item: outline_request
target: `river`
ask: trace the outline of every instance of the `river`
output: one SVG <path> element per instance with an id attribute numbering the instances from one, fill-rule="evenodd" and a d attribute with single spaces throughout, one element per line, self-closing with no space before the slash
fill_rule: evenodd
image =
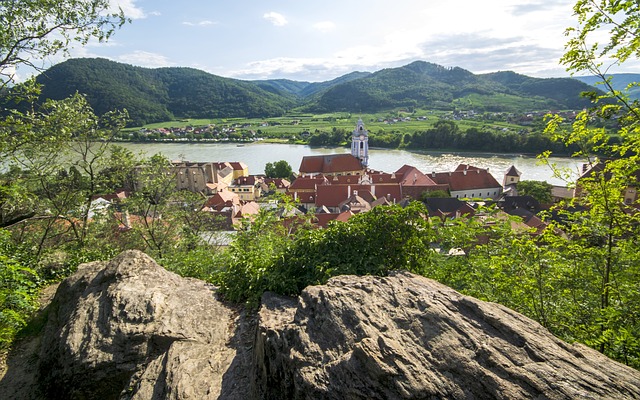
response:
<path id="1" fill-rule="evenodd" d="M 239 146 L 232 143 L 223 144 L 217 143 L 121 143 L 122 146 L 136 153 L 141 153 L 147 156 L 160 153 L 172 160 L 181 159 L 194 162 L 223 161 L 242 161 L 248 166 L 250 174 L 262 174 L 267 162 L 286 160 L 296 172 L 303 157 L 310 155 L 323 155 L 337 153 L 349 153 L 349 148 L 320 148 L 301 145 L 262 143 L 253 143 Z M 378 171 L 393 172 L 406 164 L 414 166 L 425 173 L 451 171 L 461 163 L 488 169 L 499 182 L 502 182 L 503 175 L 512 164 L 522 173 L 521 179 L 546 181 L 555 185 L 565 185 L 563 181 L 554 177 L 551 169 L 545 165 L 540 165 L 535 157 L 510 154 L 440 152 L 415 152 L 403 150 L 381 149 L 370 149 L 369 167 Z M 569 169 L 577 177 L 581 163 L 578 159 L 553 157 L 553 161 L 557 166 Z"/>

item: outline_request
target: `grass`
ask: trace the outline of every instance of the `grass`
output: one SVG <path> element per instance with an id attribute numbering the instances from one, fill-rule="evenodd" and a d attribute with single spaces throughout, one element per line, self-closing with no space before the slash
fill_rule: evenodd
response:
<path id="1" fill-rule="evenodd" d="M 142 128 L 151 129 L 214 125 L 219 127 L 230 126 L 244 127 L 239 130 L 248 130 L 259 131 L 269 136 L 285 137 L 299 134 L 305 131 L 311 132 L 320 131 L 328 132 L 335 128 L 351 131 L 355 126 L 360 117 L 369 131 L 377 134 L 386 133 L 412 133 L 416 131 L 422 131 L 430 128 L 445 115 L 449 113 L 443 111 L 417 110 L 413 113 L 402 111 L 390 111 L 371 114 L 343 113 L 313 114 L 293 114 L 280 117 L 260 118 L 228 118 L 206 119 L 184 119 L 148 124 L 143 127 L 127 128 L 131 131 Z M 518 130 L 523 127 L 505 122 L 491 121 L 462 120 L 457 122 L 463 130 L 469 127 L 494 127 Z M 405 121 L 389 124 L 382 121 L 405 117 L 410 117 L 411 121 Z M 426 117 L 426 120 L 417 120 L 418 117 Z"/>

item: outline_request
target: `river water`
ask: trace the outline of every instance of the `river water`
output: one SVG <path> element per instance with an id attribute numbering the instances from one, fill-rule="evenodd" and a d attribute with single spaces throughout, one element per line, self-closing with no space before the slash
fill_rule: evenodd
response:
<path id="1" fill-rule="evenodd" d="M 227 161 L 242 161 L 248 166 L 250 174 L 262 174 L 267 162 L 285 160 L 297 171 L 303 156 L 348 153 L 349 148 L 320 148 L 301 145 L 263 143 L 258 142 L 244 145 L 212 143 L 122 143 L 121 145 L 136 153 L 141 153 L 147 156 L 160 153 L 172 160 L 181 159 L 194 162 Z M 424 173 L 451 171 L 462 163 L 488 169 L 498 181 L 502 182 L 504 174 L 512 164 L 522 173 L 521 179 L 546 181 L 555 185 L 565 185 L 564 181 L 553 176 L 551 168 L 545 165 L 541 165 L 535 157 L 512 154 L 468 153 L 444 152 L 415 152 L 403 150 L 379 149 L 370 149 L 369 167 L 378 171 L 393 172 L 406 164 L 414 166 Z M 569 158 L 553 158 L 552 160 L 557 166 L 573 171 L 574 180 L 581 166 L 581 160 Z"/>

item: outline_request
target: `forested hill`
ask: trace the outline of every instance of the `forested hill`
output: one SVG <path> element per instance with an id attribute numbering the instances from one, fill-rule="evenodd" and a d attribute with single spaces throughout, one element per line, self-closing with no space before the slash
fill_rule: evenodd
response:
<path id="1" fill-rule="evenodd" d="M 557 109 L 580 109 L 589 103 L 579 93 L 586 91 L 593 91 L 593 87 L 570 78 L 546 79 L 533 78 L 511 72 L 477 75 L 460 68 L 446 68 L 435 64 L 419 61 L 397 68 L 384 69 L 374 73 L 354 72 L 327 82 L 311 83 L 281 79 L 277 80 L 245 81 L 221 77 L 191 68 L 170 68 L 148 69 L 101 59 L 72 59 L 55 66 L 41 74 L 37 79 L 43 86 L 43 98 L 61 99 L 77 92 L 84 93 L 98 114 L 115 109 L 128 109 L 133 125 L 179 118 L 255 117 L 277 116 L 294 109 L 309 112 L 333 112 L 337 111 L 374 112 L 397 108 L 458 109 L 473 109 L 477 111 L 504 111 L 515 112 Z"/>
<path id="2" fill-rule="evenodd" d="M 188 68 L 170 68 L 148 69 L 115 62 L 104 59 L 72 59 L 52 67 L 37 77 L 37 81 L 43 85 L 42 98 L 62 99 L 78 91 L 86 95 L 98 115 L 114 109 L 127 109 L 134 125 L 141 125 L 148 122 L 165 121 L 178 117 L 199 118 L 230 117 L 261 117 L 281 115 L 296 104 L 294 99 L 267 91 L 250 82 L 216 76 L 196 69 Z"/>
<path id="3" fill-rule="evenodd" d="M 509 72 L 500 72 L 489 74 L 477 75 L 458 67 L 448 68 L 435 64 L 419 61 L 401 67 L 382 70 L 363 78 L 329 88 L 315 103 L 307 105 L 308 109 L 314 111 L 372 111 L 397 107 L 418 107 L 438 109 L 474 109 L 478 111 L 522 111 L 560 109 L 580 109 L 587 105 L 588 101 L 580 96 L 582 92 L 595 90 L 590 86 L 569 78 L 540 79 Z"/>
<path id="4" fill-rule="evenodd" d="M 608 75 L 611 79 L 610 83 L 615 90 L 627 93 L 630 98 L 640 100 L 640 88 L 637 84 L 640 80 L 640 74 L 630 73 L 621 73 L 617 74 Z M 595 76 L 576 76 L 573 78 L 580 81 L 601 89 L 605 89 L 602 85 L 602 78 Z"/>

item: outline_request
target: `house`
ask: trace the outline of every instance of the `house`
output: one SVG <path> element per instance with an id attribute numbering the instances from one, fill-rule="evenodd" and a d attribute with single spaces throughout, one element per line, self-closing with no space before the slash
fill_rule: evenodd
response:
<path id="1" fill-rule="evenodd" d="M 338 209 L 342 211 L 350 211 L 354 213 L 365 212 L 371 210 L 371 204 L 363 198 L 359 196 L 357 191 L 354 191 L 348 198 L 343 201 L 338 205 Z"/>
<path id="2" fill-rule="evenodd" d="M 395 175 L 400 177 L 399 181 L 401 188 L 401 197 L 409 197 L 418 200 L 421 198 L 422 193 L 432 191 L 439 190 L 448 191 L 449 187 L 445 184 L 439 184 L 434 181 L 417 168 L 405 164 L 395 172 Z"/>
<path id="3" fill-rule="evenodd" d="M 484 169 L 464 164 L 460 164 L 455 171 L 449 172 L 432 172 L 430 178 L 438 184 L 448 186 L 452 198 L 488 198 L 496 200 L 502 195 L 503 188 L 489 172 L 488 169 Z"/>
<path id="4" fill-rule="evenodd" d="M 237 194 L 242 201 L 254 201 L 261 197 L 263 189 L 263 176 L 250 175 L 248 176 L 242 176 L 234 180 L 232 185 L 228 187 L 230 191 Z"/>
<path id="5" fill-rule="evenodd" d="M 235 175 L 238 177 L 248 175 L 248 168 L 242 163 L 214 162 L 204 162 L 172 161 L 172 171 L 175 175 L 177 189 L 203 193 L 209 195 L 213 195 L 231 185 Z M 236 172 L 232 164 L 237 164 L 237 168 L 244 168 Z"/>
<path id="6" fill-rule="evenodd" d="M 473 217 L 475 214 L 475 209 L 467 203 L 456 198 L 427 198 L 423 201 L 427 208 L 430 217 L 436 217 L 444 220 L 444 219 L 464 217 Z"/>
<path id="7" fill-rule="evenodd" d="M 366 169 L 358 158 L 350 154 L 333 154 L 331 155 L 309 156 L 304 156 L 301 162 L 299 169 L 300 175 L 316 176 L 319 175 L 329 176 L 352 175 L 360 175 L 364 174 Z"/>

